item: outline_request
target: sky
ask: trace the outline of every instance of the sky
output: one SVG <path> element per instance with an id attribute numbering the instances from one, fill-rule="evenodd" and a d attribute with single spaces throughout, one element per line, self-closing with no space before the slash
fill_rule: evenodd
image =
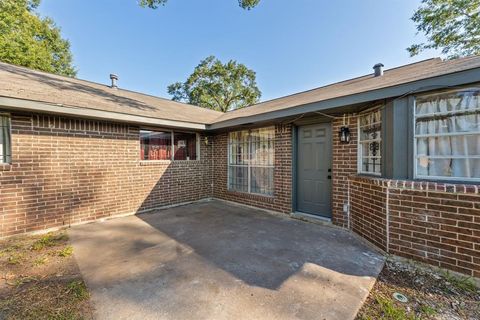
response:
<path id="1" fill-rule="evenodd" d="M 70 41 L 78 78 L 108 84 L 110 72 L 119 75 L 119 87 L 168 98 L 167 86 L 172 83 L 186 80 L 200 61 L 210 55 L 214 55 L 225 62 L 232 59 L 244 64 L 256 72 L 258 86 L 262 92 L 262 101 L 371 73 L 373 65 L 379 62 L 383 63 L 386 69 L 438 56 L 436 52 L 430 51 L 411 58 L 406 50 L 411 44 L 425 40 L 423 34 L 416 35 L 415 25 L 410 19 L 421 0 L 261 0 L 259 6 L 249 11 L 239 8 L 237 0 L 169 0 L 166 5 L 155 10 L 139 7 L 136 0 L 43 0 L 38 10 L 41 15 L 51 17 L 62 30 L 62 36 Z"/>

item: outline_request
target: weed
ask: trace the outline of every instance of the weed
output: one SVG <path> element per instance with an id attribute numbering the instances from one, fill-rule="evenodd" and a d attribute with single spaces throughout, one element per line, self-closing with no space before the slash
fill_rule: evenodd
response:
<path id="1" fill-rule="evenodd" d="M 437 310 L 434 308 L 428 305 L 422 305 L 420 308 L 420 312 L 425 315 L 429 317 L 431 317 L 437 314 Z"/>
<path id="2" fill-rule="evenodd" d="M 392 300 L 382 297 L 378 297 L 377 296 L 376 301 L 379 305 L 384 315 L 384 319 L 393 320 L 416 320 L 416 317 L 414 315 L 410 315 L 402 308 L 397 307 Z"/>
<path id="3" fill-rule="evenodd" d="M 7 260 L 8 264 L 12 265 L 16 265 L 21 264 L 24 258 L 24 255 L 20 253 L 14 253 L 10 255 Z"/>
<path id="4" fill-rule="evenodd" d="M 36 258 L 33 263 L 34 266 L 38 266 L 46 264 L 48 260 L 47 256 L 43 256 Z"/>
<path id="5" fill-rule="evenodd" d="M 60 242 L 64 241 L 68 239 L 68 235 L 64 234 L 55 235 L 51 233 L 48 233 L 33 243 L 31 249 L 37 251 L 41 250 L 47 247 L 51 247 L 54 246 Z"/>
<path id="6" fill-rule="evenodd" d="M 14 284 L 17 288 L 18 287 L 26 283 L 32 282 L 33 281 L 37 281 L 37 278 L 29 276 L 25 276 L 27 277 L 20 277 L 16 279 Z"/>
<path id="7" fill-rule="evenodd" d="M 475 293 L 478 289 L 473 281 L 470 277 L 464 277 L 452 275 L 447 269 L 447 271 L 443 273 L 444 278 L 450 283 L 459 289 L 463 290 L 468 292 Z"/>
<path id="8" fill-rule="evenodd" d="M 73 247 L 69 245 L 70 246 L 67 246 L 58 252 L 58 256 L 63 257 L 68 257 L 72 255 L 73 251 Z"/>
<path id="9" fill-rule="evenodd" d="M 68 287 L 67 293 L 70 293 L 74 295 L 76 299 L 82 300 L 86 299 L 89 297 L 89 293 L 84 282 L 80 280 L 75 280 L 71 282 L 70 282 L 67 287 Z"/>

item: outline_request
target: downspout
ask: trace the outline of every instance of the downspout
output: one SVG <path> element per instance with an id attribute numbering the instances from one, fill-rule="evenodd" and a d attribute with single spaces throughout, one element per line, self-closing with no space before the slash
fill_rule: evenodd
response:
<path id="1" fill-rule="evenodd" d="M 350 231 L 351 230 L 350 207 L 351 207 L 350 200 L 350 179 L 348 179 L 347 182 L 347 208 L 346 212 L 347 216 L 347 227 Z"/>
<path id="2" fill-rule="evenodd" d="M 386 202 L 385 206 L 386 214 L 386 252 L 389 253 L 390 238 L 389 221 L 390 223 L 389 204 L 389 195 L 390 185 L 390 181 L 387 182 L 386 193 Z"/>
<path id="3" fill-rule="evenodd" d="M 212 160 L 211 161 L 212 165 L 211 163 L 211 197 L 209 198 L 214 198 L 214 185 L 215 177 L 214 179 L 215 165 L 214 146 L 214 136 L 212 136 L 211 155 Z"/>

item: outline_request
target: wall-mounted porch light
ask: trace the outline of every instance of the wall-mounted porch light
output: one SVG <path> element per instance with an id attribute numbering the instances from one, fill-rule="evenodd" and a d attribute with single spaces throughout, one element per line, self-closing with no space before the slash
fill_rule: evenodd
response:
<path id="1" fill-rule="evenodd" d="M 343 118 L 343 125 L 340 129 L 339 134 L 339 139 L 341 143 L 348 144 L 350 141 L 350 131 L 347 125 L 346 126 L 345 115 L 344 113 Z"/>
<path id="2" fill-rule="evenodd" d="M 341 143 L 343 143 L 348 144 L 350 141 L 350 131 L 348 127 L 342 126 L 339 133 L 339 138 Z"/>

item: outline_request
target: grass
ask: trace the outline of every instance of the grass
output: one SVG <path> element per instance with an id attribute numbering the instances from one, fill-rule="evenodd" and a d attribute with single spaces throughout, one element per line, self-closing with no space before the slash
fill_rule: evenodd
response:
<path id="1" fill-rule="evenodd" d="M 379 306 L 382 313 L 383 314 L 382 319 L 389 320 L 416 320 L 415 315 L 408 314 L 406 310 L 402 307 L 398 307 L 391 299 L 380 296 L 376 298 L 376 302 Z"/>
<path id="2" fill-rule="evenodd" d="M 5 320 L 27 319 L 70 320 L 93 319 L 92 310 L 90 303 L 88 290 L 84 283 L 75 261 L 72 256 L 73 248 L 69 243 L 67 234 L 63 231 L 58 231 L 39 236 L 26 236 L 0 240 L 0 273 L 4 275 L 0 287 L 2 288 L 0 302 L 0 319 Z"/>
<path id="3" fill-rule="evenodd" d="M 45 265 L 48 261 L 48 257 L 46 256 L 41 256 L 37 258 L 36 257 L 33 263 L 33 266 L 38 266 Z"/>
<path id="4" fill-rule="evenodd" d="M 388 320 L 447 319 L 480 319 L 480 289 L 476 287 L 472 279 L 467 277 L 459 277 L 448 272 L 438 272 L 434 270 L 419 268 L 418 265 L 387 259 L 386 263 L 366 301 L 357 316 L 357 320 L 374 320 L 379 319 Z M 409 299 L 406 303 L 397 302 L 392 296 L 396 292 L 406 295 Z"/>
<path id="5" fill-rule="evenodd" d="M 442 273 L 442 275 L 447 281 L 458 289 L 475 293 L 478 289 L 476 285 L 471 277 L 461 277 L 454 275 L 453 275 L 447 270 L 446 272 Z"/>
<path id="6" fill-rule="evenodd" d="M 84 282 L 85 281 L 75 280 L 68 284 L 68 292 L 74 295 L 77 299 L 81 300 L 85 300 L 89 297 L 89 293 Z"/>
<path id="7" fill-rule="evenodd" d="M 420 308 L 421 313 L 429 317 L 432 317 L 436 315 L 437 314 L 437 310 L 434 308 L 428 305 L 422 305 Z"/>
<path id="8" fill-rule="evenodd" d="M 58 256 L 63 257 L 68 257 L 72 255 L 73 251 L 73 247 L 69 245 L 62 249 L 63 250 L 58 251 Z"/>
<path id="9" fill-rule="evenodd" d="M 57 245 L 68 240 L 68 236 L 64 233 L 59 234 L 49 233 L 48 233 L 33 243 L 31 247 L 32 250 L 39 251 L 44 249 L 47 247 L 52 247 Z"/>
<path id="10" fill-rule="evenodd" d="M 13 265 L 21 264 L 22 263 L 24 259 L 24 255 L 21 253 L 11 253 L 13 254 L 9 255 L 7 259 L 8 263 L 8 264 Z"/>

